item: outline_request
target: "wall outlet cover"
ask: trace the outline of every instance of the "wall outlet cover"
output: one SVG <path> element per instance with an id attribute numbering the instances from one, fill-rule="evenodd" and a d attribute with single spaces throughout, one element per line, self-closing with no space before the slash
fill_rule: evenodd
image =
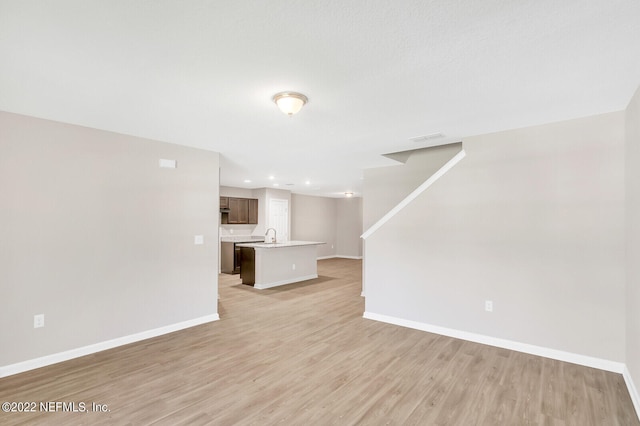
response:
<path id="1" fill-rule="evenodd" d="M 485 310 L 488 312 L 492 312 L 493 310 L 493 302 L 489 300 L 486 300 L 485 303 Z"/>
<path id="2" fill-rule="evenodd" d="M 39 328 L 44 327 L 44 314 L 38 314 L 34 315 L 34 328 Z"/>

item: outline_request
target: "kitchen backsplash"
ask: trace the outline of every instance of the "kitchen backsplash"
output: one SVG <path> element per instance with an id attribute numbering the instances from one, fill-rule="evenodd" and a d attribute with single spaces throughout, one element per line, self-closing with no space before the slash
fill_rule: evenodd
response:
<path id="1" fill-rule="evenodd" d="M 257 227 L 256 225 L 221 225 L 219 231 L 220 237 L 229 236 L 243 236 L 254 235 Z"/>

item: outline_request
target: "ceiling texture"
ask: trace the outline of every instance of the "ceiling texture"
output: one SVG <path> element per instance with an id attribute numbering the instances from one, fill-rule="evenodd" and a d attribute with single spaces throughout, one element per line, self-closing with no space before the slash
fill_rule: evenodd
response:
<path id="1" fill-rule="evenodd" d="M 278 186 L 302 194 L 337 197 L 347 192 L 361 193 L 363 169 L 395 164 L 384 154 L 458 141 L 467 136 L 551 122 L 624 109 L 640 82 L 640 1 L 636 0 L 330 0 L 314 1 L 284 0 L 255 1 L 185 0 L 0 0 L 0 110 L 216 151 L 221 154 L 221 185 L 249 188 Z M 286 117 L 271 100 L 280 91 L 298 91 L 309 97 L 309 103 L 294 117 Z M 415 141 L 411 138 L 442 132 L 444 137 Z"/>

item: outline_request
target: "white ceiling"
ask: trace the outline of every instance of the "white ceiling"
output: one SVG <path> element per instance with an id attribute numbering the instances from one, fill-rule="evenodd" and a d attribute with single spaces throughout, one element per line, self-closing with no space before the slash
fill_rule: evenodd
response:
<path id="1" fill-rule="evenodd" d="M 447 136 L 429 143 L 452 142 L 467 136 L 624 109 L 640 81 L 640 0 L 376 0 L 270 1 L 161 0 L 0 0 L 0 110 L 23 114 L 212 150 L 222 153 L 221 185 L 254 188 L 280 183 L 280 188 L 313 195 L 340 196 L 346 191 L 361 192 L 362 169 L 394 163 L 382 154 L 428 146 L 408 138 L 440 132 Z M 303 92 L 311 101 L 292 119 L 282 114 L 270 100 L 274 93 L 287 90 Z"/>

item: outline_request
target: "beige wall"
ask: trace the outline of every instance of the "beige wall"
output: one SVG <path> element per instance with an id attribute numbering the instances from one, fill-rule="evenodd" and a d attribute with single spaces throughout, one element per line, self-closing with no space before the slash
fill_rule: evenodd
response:
<path id="1" fill-rule="evenodd" d="M 220 196 L 224 196 L 242 198 L 255 198 L 254 194 L 254 190 L 245 188 L 230 187 L 224 186 L 220 186 Z"/>
<path id="2" fill-rule="evenodd" d="M 339 256 L 346 257 L 362 257 L 362 243 L 360 237 L 362 233 L 362 199 L 358 197 L 346 199 L 312 196 L 297 194 L 292 194 L 292 239 L 301 240 L 326 242 L 326 244 L 318 246 L 318 257 L 325 257 Z"/>
<path id="3" fill-rule="evenodd" d="M 184 322 L 217 316 L 217 274 L 218 154 L 129 136 L 0 112 L 0 325 L 0 367 Z M 177 169 L 160 169 L 159 159 L 177 159 Z M 45 328 L 33 329 L 34 314 L 45 314 Z M 204 235 L 205 245 L 194 245 L 194 235 Z"/>
<path id="4" fill-rule="evenodd" d="M 373 225 L 407 196 L 417 188 L 463 148 L 461 143 L 452 144 L 409 151 L 398 155 L 399 158 L 406 157 L 403 163 L 387 167 L 364 169 L 363 204 L 363 225 L 365 231 Z"/>
<path id="5" fill-rule="evenodd" d="M 627 367 L 635 384 L 637 393 L 640 385 L 640 89 L 638 89 L 632 99 L 626 111 L 626 150 L 625 154 L 626 186 L 626 233 L 627 253 L 626 264 L 627 282 L 626 305 L 626 355 Z M 640 399 L 635 401 L 640 404 Z"/>
<path id="6" fill-rule="evenodd" d="M 625 360 L 624 171 L 624 113 L 618 112 L 598 116 L 463 139 L 466 158 L 366 240 L 366 312 L 618 362 Z M 494 312 L 484 311 L 484 300 L 493 300 Z"/>
<path id="7" fill-rule="evenodd" d="M 332 198 L 296 194 L 292 194 L 292 203 L 291 207 L 292 217 L 291 227 L 293 240 L 314 241 L 319 241 L 327 243 L 318 247 L 318 257 L 334 256 L 336 253 L 336 234 L 337 230 L 336 225 L 336 200 Z"/>
<path id="8" fill-rule="evenodd" d="M 359 197 L 336 199 L 336 255 L 346 257 L 362 257 L 362 240 L 360 236 L 363 232 L 363 199 Z"/>

